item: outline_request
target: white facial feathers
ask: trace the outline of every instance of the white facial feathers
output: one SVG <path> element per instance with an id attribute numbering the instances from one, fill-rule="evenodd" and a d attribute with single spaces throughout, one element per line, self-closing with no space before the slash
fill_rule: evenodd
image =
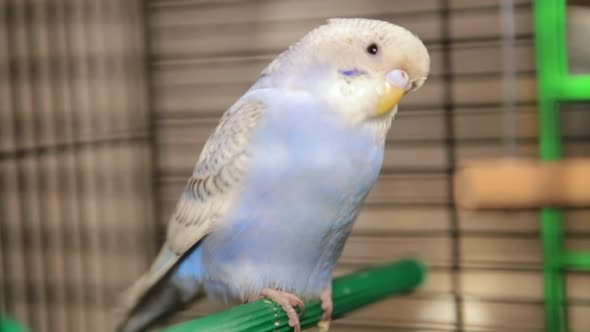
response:
<path id="1" fill-rule="evenodd" d="M 350 123 L 363 123 L 376 117 L 385 118 L 390 121 L 393 114 L 387 112 L 393 110 L 403 95 L 422 86 L 429 73 L 430 59 L 428 52 L 421 40 L 405 28 L 383 21 L 355 18 L 328 19 L 328 23 L 313 30 L 281 54 L 263 71 L 265 87 L 275 87 L 308 92 L 327 106 L 329 110 L 339 113 Z M 397 95 L 389 89 L 393 85 L 401 89 Z M 395 76 L 399 73 L 404 73 L 399 77 Z"/>
<path id="2" fill-rule="evenodd" d="M 313 30 L 275 59 L 262 73 L 268 75 L 298 71 L 303 71 L 302 67 L 325 65 L 344 70 L 351 70 L 356 69 L 373 74 L 384 74 L 392 70 L 401 69 L 408 73 L 410 82 L 414 91 L 423 84 L 429 72 L 430 60 L 428 52 L 421 40 L 405 28 L 383 21 L 369 19 L 351 18 L 328 19 L 328 23 Z M 377 54 L 368 54 L 368 47 L 375 45 L 378 49 Z"/>

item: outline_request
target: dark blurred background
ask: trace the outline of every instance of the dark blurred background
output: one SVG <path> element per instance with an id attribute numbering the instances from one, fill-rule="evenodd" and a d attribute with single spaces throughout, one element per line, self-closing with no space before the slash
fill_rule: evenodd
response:
<path id="1" fill-rule="evenodd" d="M 151 0 L 0 0 L 0 312 L 9 313 L 36 331 L 109 331 L 113 323 L 112 310 L 120 292 L 144 271 L 164 238 L 166 222 L 203 145 L 223 111 L 247 89 L 261 70 L 275 55 L 329 17 L 363 17 L 384 19 L 407 27 L 423 39 L 432 54 L 432 74 L 423 88 L 405 98 L 389 135 L 384 170 L 361 215 L 338 266 L 337 274 L 411 255 L 421 257 L 430 267 L 429 280 L 414 294 L 380 302 L 335 323 L 334 331 L 543 331 L 541 252 L 537 211 L 468 213 L 454 209 L 450 182 L 456 165 L 473 158 L 505 156 L 506 132 L 503 122 L 503 50 L 506 41 L 502 34 L 500 0 L 426 0 L 416 1 L 372 0 Z M 515 1 L 515 136 L 516 156 L 537 157 L 537 122 L 535 65 L 531 0 Z M 561 114 L 565 156 L 590 156 L 590 107 L 581 103 L 564 106 Z M 582 0 L 569 13 L 570 70 L 590 74 L 590 10 Z M 590 274 L 567 273 L 570 327 L 576 332 L 590 329 Z M 590 249 L 590 209 L 566 210 L 566 246 L 571 249 Z M 215 310 L 205 302 L 180 314 L 179 320 Z"/>

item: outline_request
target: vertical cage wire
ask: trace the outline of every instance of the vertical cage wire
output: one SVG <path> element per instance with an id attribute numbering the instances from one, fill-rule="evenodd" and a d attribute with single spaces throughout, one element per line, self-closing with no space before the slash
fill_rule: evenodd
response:
<path id="1" fill-rule="evenodd" d="M 2 140 L 0 144 L 1 221 L 0 284 L 2 288 L 1 310 L 11 314 L 35 331 L 105 331 L 111 329 L 113 307 L 119 293 L 145 269 L 146 254 L 144 239 L 153 237 L 152 187 L 148 184 L 151 174 L 150 128 L 144 68 L 145 56 L 143 33 L 143 2 L 116 0 L 101 1 L 77 0 L 33 1 L 2 0 L 0 12 L 0 109 Z"/>

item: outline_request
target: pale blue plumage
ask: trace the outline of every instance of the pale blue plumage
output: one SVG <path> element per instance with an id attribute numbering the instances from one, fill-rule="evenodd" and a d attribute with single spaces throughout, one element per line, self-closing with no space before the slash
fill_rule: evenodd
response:
<path id="1" fill-rule="evenodd" d="M 383 146 L 375 142 L 374 135 L 369 129 L 352 128 L 337 114 L 325 111 L 322 105 L 310 95 L 277 90 L 266 90 L 255 95 L 268 106 L 251 139 L 252 156 L 248 170 L 244 175 L 242 188 L 238 197 L 218 227 L 198 244 L 198 249 L 185 258 L 174 273 L 183 276 L 194 276 L 201 279 L 209 296 L 222 299 L 244 298 L 244 295 L 257 294 L 262 288 L 271 287 L 286 290 L 304 296 L 316 296 L 330 284 L 331 272 L 363 199 L 375 181 L 382 162 Z M 195 282 L 185 278 L 188 283 Z"/>

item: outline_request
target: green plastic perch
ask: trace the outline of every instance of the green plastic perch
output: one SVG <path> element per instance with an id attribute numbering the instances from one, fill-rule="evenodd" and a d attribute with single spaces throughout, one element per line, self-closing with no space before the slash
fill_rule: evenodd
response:
<path id="1" fill-rule="evenodd" d="M 409 292 L 418 286 L 424 279 L 426 275 L 426 269 L 421 263 L 415 260 L 404 260 L 394 263 L 361 271 L 334 279 L 333 284 L 333 301 L 334 305 L 333 318 L 335 319 L 363 306 L 380 300 L 394 294 Z M 163 329 L 158 332 L 207 332 L 240 332 L 291 331 L 286 314 L 275 302 L 265 299 L 241 305 L 204 317 Z M 308 302 L 300 319 L 302 329 L 313 327 L 318 323 L 322 314 L 322 310 L 318 302 Z"/>

